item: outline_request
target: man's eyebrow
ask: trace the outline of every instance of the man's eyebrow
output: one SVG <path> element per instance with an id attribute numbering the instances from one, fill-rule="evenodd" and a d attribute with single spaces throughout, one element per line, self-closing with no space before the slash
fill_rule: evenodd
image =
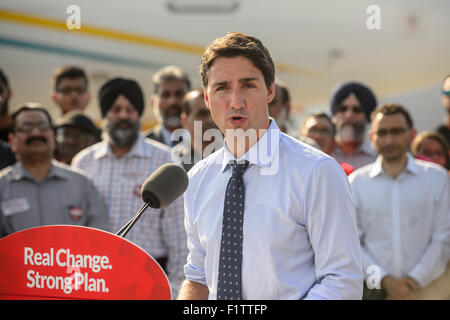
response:
<path id="1" fill-rule="evenodd" d="M 260 80 L 256 77 L 245 77 L 247 78 L 243 78 L 238 81 L 242 83 L 247 82 Z"/>
<path id="2" fill-rule="evenodd" d="M 247 77 L 239 79 L 239 82 L 242 83 L 254 81 L 258 81 L 260 79 L 256 77 Z M 226 80 L 222 81 L 215 82 L 211 85 L 214 87 L 225 85 L 227 85 L 231 82 L 229 81 Z"/>
<path id="3" fill-rule="evenodd" d="M 219 81 L 212 84 L 213 87 L 219 86 L 226 85 L 230 82 L 228 81 Z"/>

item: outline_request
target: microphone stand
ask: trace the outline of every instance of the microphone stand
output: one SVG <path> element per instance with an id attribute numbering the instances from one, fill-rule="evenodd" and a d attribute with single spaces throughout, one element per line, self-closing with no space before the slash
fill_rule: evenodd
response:
<path id="1" fill-rule="evenodd" d="M 124 238 L 129 231 L 140 217 L 145 210 L 149 207 L 150 203 L 150 201 L 146 201 L 141 207 L 135 216 L 126 223 L 116 234 L 117 235 L 123 238 Z"/>

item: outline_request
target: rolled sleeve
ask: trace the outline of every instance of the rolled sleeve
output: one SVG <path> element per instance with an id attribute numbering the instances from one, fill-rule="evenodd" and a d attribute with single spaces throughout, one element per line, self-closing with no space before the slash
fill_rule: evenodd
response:
<path id="1" fill-rule="evenodd" d="M 207 286 L 205 270 L 204 266 L 206 254 L 201 245 L 198 232 L 196 225 L 192 220 L 192 213 L 193 213 L 190 209 L 188 204 L 191 203 L 188 196 L 187 192 L 184 197 L 185 205 L 185 218 L 184 220 L 187 237 L 187 245 L 189 252 L 187 259 L 187 262 L 184 267 L 184 271 L 186 279 Z"/>
<path id="2" fill-rule="evenodd" d="M 306 203 L 310 205 L 305 210 L 305 218 L 312 247 L 314 251 L 316 274 L 316 283 L 308 292 L 306 299 L 362 299 L 363 277 L 361 263 L 361 255 L 355 217 L 355 211 L 351 196 L 349 185 L 346 177 L 340 166 L 333 159 L 326 159 L 318 163 L 310 178 L 310 188 L 307 193 Z M 324 201 L 323 195 L 328 198 Z"/>

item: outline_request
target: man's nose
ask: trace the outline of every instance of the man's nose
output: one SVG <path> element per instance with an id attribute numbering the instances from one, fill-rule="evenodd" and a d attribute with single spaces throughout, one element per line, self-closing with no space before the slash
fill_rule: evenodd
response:
<path id="1" fill-rule="evenodd" d="M 129 112 L 125 109 L 121 109 L 118 114 L 118 118 L 122 120 L 124 119 L 128 119 L 129 117 Z"/>
<path id="2" fill-rule="evenodd" d="M 236 89 L 232 89 L 230 100 L 230 106 L 235 109 L 240 109 L 244 107 L 245 105 L 244 99 L 244 95 L 243 94 L 239 88 L 234 88 Z"/>

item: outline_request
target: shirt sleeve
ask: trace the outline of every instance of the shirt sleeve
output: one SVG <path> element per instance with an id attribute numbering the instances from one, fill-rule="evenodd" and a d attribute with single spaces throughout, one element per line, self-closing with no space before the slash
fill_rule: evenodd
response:
<path id="1" fill-rule="evenodd" d="M 192 217 L 194 213 L 190 206 L 194 201 L 187 191 L 184 196 L 185 202 L 185 226 L 187 237 L 187 244 L 189 252 L 186 263 L 184 267 L 184 271 L 186 279 L 207 286 L 206 276 L 204 267 L 205 263 L 206 253 L 201 244 L 197 227 L 197 225 Z"/>
<path id="2" fill-rule="evenodd" d="M 350 188 L 345 174 L 337 162 L 332 159 L 324 159 L 318 163 L 311 175 L 305 201 L 305 221 L 314 255 L 316 282 L 307 294 L 306 299 L 361 299 L 363 290 L 363 276 L 361 264 L 361 255 L 356 223 L 354 206 L 351 197 Z"/>
<path id="3" fill-rule="evenodd" d="M 184 206 L 183 197 L 178 197 L 168 208 L 164 209 L 162 225 L 162 231 L 163 241 L 166 245 L 168 258 L 166 268 L 167 274 L 171 288 L 173 300 L 177 297 L 179 287 L 184 279 L 183 266 L 186 262 L 187 251 L 186 238 L 186 233 L 183 226 L 184 218 Z"/>
<path id="4" fill-rule="evenodd" d="M 427 285 L 432 281 L 444 273 L 448 261 L 447 250 L 448 242 L 450 238 L 450 208 L 449 201 L 450 193 L 449 180 L 447 176 L 442 175 L 442 178 L 436 179 L 436 188 L 433 211 L 424 213 L 433 215 L 433 229 L 429 245 L 425 250 L 419 261 L 410 272 L 409 276 L 417 281 L 422 288 Z"/>

